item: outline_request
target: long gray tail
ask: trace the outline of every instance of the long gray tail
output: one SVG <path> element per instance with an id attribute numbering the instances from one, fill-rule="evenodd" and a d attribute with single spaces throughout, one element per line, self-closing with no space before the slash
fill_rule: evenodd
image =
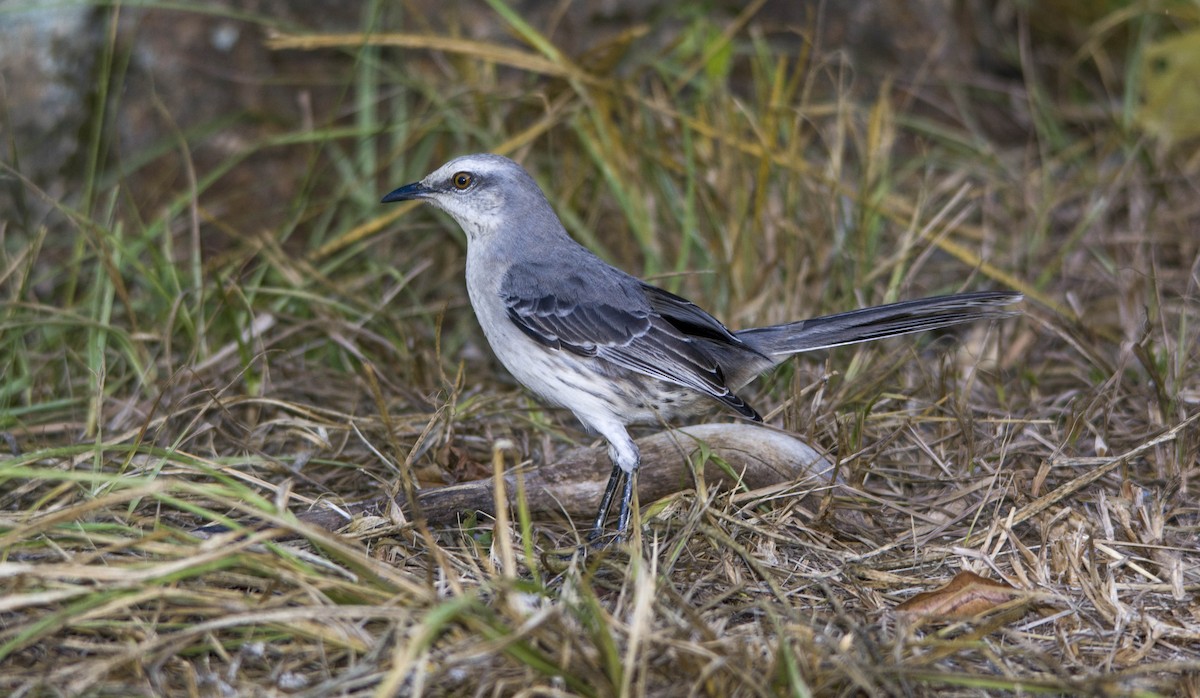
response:
<path id="1" fill-rule="evenodd" d="M 925 298 L 872 307 L 785 324 L 735 332 L 737 337 L 778 363 L 788 356 L 796 353 L 876 340 L 894 336 L 931 330 L 969 322 L 1007 317 L 1018 313 L 1005 308 L 1022 300 L 1022 294 L 1010 292 L 978 292 Z"/>

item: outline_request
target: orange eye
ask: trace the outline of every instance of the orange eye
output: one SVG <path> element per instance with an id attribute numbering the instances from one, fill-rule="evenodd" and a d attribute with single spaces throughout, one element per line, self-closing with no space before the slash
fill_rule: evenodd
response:
<path id="1" fill-rule="evenodd" d="M 473 182 L 473 176 L 467 172 L 459 172 L 453 175 L 452 180 L 453 186 L 457 189 L 461 191 L 465 190 L 470 187 Z"/>

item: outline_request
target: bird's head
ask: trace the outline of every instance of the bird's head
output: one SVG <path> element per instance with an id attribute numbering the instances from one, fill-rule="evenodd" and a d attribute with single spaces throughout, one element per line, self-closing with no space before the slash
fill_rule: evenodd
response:
<path id="1" fill-rule="evenodd" d="M 451 160 L 418 182 L 399 187 L 382 198 L 383 203 L 411 200 L 425 200 L 451 215 L 467 234 L 469 240 L 476 240 L 499 231 L 528 229 L 527 222 L 532 217 L 551 217 L 557 229 L 561 227 L 537 184 L 521 166 L 506 157 L 490 154 L 473 154 Z"/>

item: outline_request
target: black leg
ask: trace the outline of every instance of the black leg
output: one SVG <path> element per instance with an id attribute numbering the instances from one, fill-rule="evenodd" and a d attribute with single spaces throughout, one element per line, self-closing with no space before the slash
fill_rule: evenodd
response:
<path id="1" fill-rule="evenodd" d="M 632 503 L 634 490 L 636 486 L 637 472 L 636 468 L 633 472 L 628 474 L 625 480 L 622 498 L 620 504 L 618 517 L 617 536 L 617 540 L 624 540 L 627 538 L 632 509 Z"/>
<path id="2" fill-rule="evenodd" d="M 605 521 L 611 508 L 615 493 L 625 477 L 625 471 L 615 463 L 600 503 L 599 509 L 589 536 L 589 541 L 597 541 L 603 534 Z M 625 511 L 624 505 L 621 510 L 621 513 Z"/>

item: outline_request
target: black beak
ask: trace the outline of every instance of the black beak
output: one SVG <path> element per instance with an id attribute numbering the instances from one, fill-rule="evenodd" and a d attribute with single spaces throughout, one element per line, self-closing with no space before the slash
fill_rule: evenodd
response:
<path id="1" fill-rule="evenodd" d="M 410 184 L 406 185 L 392 191 L 382 198 L 381 203 L 389 203 L 408 200 L 413 200 L 426 198 L 433 191 L 418 182 Z"/>

